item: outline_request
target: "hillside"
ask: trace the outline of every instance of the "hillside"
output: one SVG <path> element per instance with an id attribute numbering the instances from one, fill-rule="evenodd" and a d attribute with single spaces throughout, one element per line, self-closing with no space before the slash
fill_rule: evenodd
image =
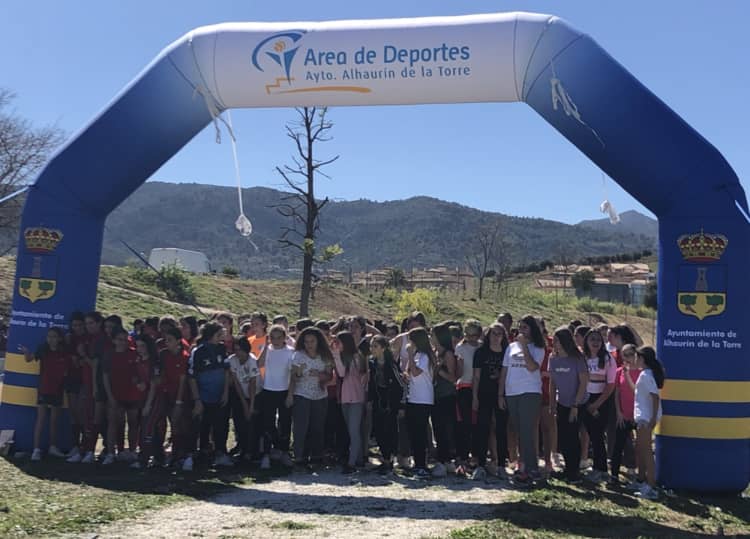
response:
<path id="1" fill-rule="evenodd" d="M 633 210 L 629 210 L 619 214 L 620 222 L 614 226 L 607 218 L 592 220 L 585 220 L 578 223 L 581 226 L 594 229 L 598 231 L 608 232 L 618 229 L 622 232 L 630 233 L 636 235 L 642 235 L 656 240 L 658 236 L 658 222 L 657 220 Z"/>
<path id="2" fill-rule="evenodd" d="M 544 316 L 550 329 L 576 318 L 588 323 L 595 323 L 602 319 L 609 323 L 627 320 L 638 330 L 646 341 L 653 342 L 653 310 L 630 308 L 620 305 L 583 300 L 532 288 L 531 276 L 518 276 L 503 286 L 502 290 L 488 289 L 485 299 L 477 301 L 474 289 L 463 292 L 443 291 L 434 293 L 432 320 L 477 318 L 484 323 L 490 323 L 499 312 L 510 311 L 517 318 L 528 313 Z M 271 315 L 286 314 L 291 320 L 296 318 L 299 284 L 295 281 L 253 281 L 216 275 L 191 276 L 200 309 L 206 316 L 218 310 L 225 310 L 238 314 L 261 310 Z M 137 317 L 168 314 L 177 315 L 198 314 L 193 307 L 169 301 L 163 292 L 139 279 L 137 270 L 129 267 L 102 266 L 98 294 L 97 308 L 106 313 L 118 313 L 128 322 Z M 360 314 L 372 319 L 396 319 L 400 294 L 393 290 L 378 291 L 354 290 L 344 285 L 319 285 L 311 305 L 311 317 L 329 319 L 340 316 Z M 14 259 L 10 257 L 0 257 L 0 316 L 7 318 L 13 289 Z"/>
<path id="3" fill-rule="evenodd" d="M 460 266 L 471 249 L 470 240 L 481 226 L 499 222 L 510 248 L 510 257 L 514 265 L 549 259 L 561 253 L 572 258 L 637 251 L 654 247 L 654 237 L 630 233 L 623 229 L 601 230 L 593 237 L 587 228 L 536 218 L 521 218 L 486 212 L 428 197 L 415 197 L 410 199 L 386 202 L 356 201 L 330 202 L 322 212 L 320 245 L 339 243 L 345 252 L 329 266 L 334 269 L 360 271 L 386 266 L 399 267 L 406 270 L 443 264 Z M 299 276 L 300 259 L 294 250 L 280 248 L 277 239 L 286 220 L 271 207 L 279 202 L 284 193 L 272 189 L 255 187 L 243 191 L 244 208 L 254 227 L 252 239 L 258 250 L 236 232 L 233 225 L 238 213 L 235 188 L 208 185 L 148 182 L 127 199 L 107 220 L 102 263 L 120 265 L 134 258 L 118 239 L 123 238 L 138 251 L 148 254 L 153 247 L 176 247 L 206 252 L 213 268 L 220 270 L 227 265 L 237 268 L 247 278 L 284 278 Z"/>

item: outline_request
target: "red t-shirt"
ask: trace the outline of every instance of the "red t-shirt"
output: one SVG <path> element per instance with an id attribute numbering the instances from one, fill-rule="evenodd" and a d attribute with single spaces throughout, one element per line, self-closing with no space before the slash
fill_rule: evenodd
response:
<path id="1" fill-rule="evenodd" d="M 62 347 L 58 351 L 53 351 L 46 348 L 39 351 L 36 356 L 40 361 L 40 382 L 38 388 L 38 393 L 42 395 L 62 396 L 64 389 L 64 385 L 65 377 L 70 366 L 71 358 L 69 352 Z"/>
<path id="2" fill-rule="evenodd" d="M 124 352 L 119 352 L 113 351 L 107 354 L 103 367 L 103 374 L 109 374 L 112 393 L 116 401 L 122 401 L 129 402 L 141 400 L 141 395 L 136 386 L 138 379 L 137 354 L 132 350 L 128 350 Z"/>
<path id="3" fill-rule="evenodd" d="M 136 364 L 136 374 L 137 380 L 134 384 L 134 395 L 138 395 L 137 401 L 145 401 L 149 388 L 151 379 L 151 375 L 153 367 L 149 361 L 137 357 Z M 139 382 L 143 383 L 145 387 L 142 391 L 137 388 Z"/>
<path id="4" fill-rule="evenodd" d="M 86 346 L 86 334 L 80 336 L 72 334 L 68 334 L 68 349 L 71 356 L 71 361 L 67 377 L 70 381 L 82 382 L 83 373 L 82 375 L 83 367 L 79 359 L 78 352 L 78 347 L 80 343 Z M 74 357 L 77 361 L 72 361 Z"/>
<path id="5" fill-rule="evenodd" d="M 180 379 L 187 374 L 187 368 L 190 355 L 185 347 L 176 354 L 171 353 L 169 350 L 162 350 L 159 356 L 159 364 L 155 367 L 154 372 L 155 376 L 160 376 L 160 383 L 159 390 L 169 396 L 172 400 L 176 400 L 179 389 Z"/>
<path id="6" fill-rule="evenodd" d="M 622 367 L 622 362 L 621 355 L 619 350 L 615 349 L 610 352 L 610 354 L 615 361 L 618 367 Z"/>
<path id="7" fill-rule="evenodd" d="M 618 367 L 615 380 L 615 386 L 619 393 L 619 405 L 624 419 L 630 421 L 634 421 L 634 402 L 635 400 L 634 391 L 627 381 L 625 371 L 623 367 Z M 641 371 L 638 369 L 630 369 L 629 373 L 633 382 L 636 382 Z"/>

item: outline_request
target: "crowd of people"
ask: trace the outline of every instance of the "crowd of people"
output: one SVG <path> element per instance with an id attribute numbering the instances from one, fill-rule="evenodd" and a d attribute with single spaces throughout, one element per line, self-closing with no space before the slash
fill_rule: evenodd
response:
<path id="1" fill-rule="evenodd" d="M 485 328 L 478 320 L 446 321 L 429 327 L 423 313 L 415 312 L 399 324 L 345 316 L 333 321 L 303 319 L 290 326 L 284 315 L 270 319 L 260 311 L 235 319 L 230 313 L 219 313 L 210 320 L 166 317 L 135 320 L 129 333 L 118 315 L 72 313 L 68 333 L 53 327 L 35 353 L 21 345 L 27 361 L 41 361 L 32 461 L 43 459 L 42 436 L 49 422 L 47 455 L 82 464 L 126 462 L 135 470 L 170 465 L 186 471 L 205 466 L 228 467 L 247 462 L 269 470 L 274 460 L 283 466 L 307 469 L 340 465 L 342 473 L 392 473 L 395 465 L 416 479 L 454 474 L 481 481 L 490 473 L 519 485 L 537 484 L 551 476 L 574 484 L 586 479 L 631 488 L 644 498 L 657 498 L 651 435 L 661 415 L 659 392 L 666 376 L 653 348 L 644 345 L 629 325 L 587 327 L 577 320 L 548 333 L 543 319 L 526 314 L 515 324 L 507 312 Z M 60 451 L 58 421 L 65 398 L 70 414 L 72 450 Z M 237 446 L 227 449 L 230 422 Z M 100 436 L 104 450 L 96 456 Z"/>

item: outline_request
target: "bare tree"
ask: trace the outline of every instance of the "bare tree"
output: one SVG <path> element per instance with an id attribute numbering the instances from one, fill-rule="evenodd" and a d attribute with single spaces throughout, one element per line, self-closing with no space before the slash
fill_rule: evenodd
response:
<path id="1" fill-rule="evenodd" d="M 329 201 L 327 197 L 321 201 L 316 200 L 314 189 L 317 174 L 330 178 L 319 169 L 337 160 L 339 156 L 324 160 L 316 159 L 314 152 L 316 143 L 330 141 L 329 131 L 333 125 L 326 117 L 327 108 L 305 107 L 295 109 L 298 115 L 298 120 L 286 125 L 287 136 L 294 141 L 298 155 L 292 156 L 294 166 L 287 165 L 275 168 L 292 191 L 283 197 L 280 203 L 274 206 L 280 214 L 290 219 L 291 223 L 283 227 L 279 241 L 284 247 L 297 249 L 303 254 L 303 274 L 301 287 L 299 315 L 303 317 L 309 316 L 309 303 L 314 275 L 313 268 L 315 263 L 329 260 L 342 252 L 338 245 L 329 246 L 318 250 L 315 240 L 320 228 L 320 212 Z"/>
<path id="2" fill-rule="evenodd" d="M 0 200 L 30 184 L 39 170 L 46 161 L 51 151 L 61 143 L 64 135 L 59 128 L 52 126 L 36 128 L 27 120 L 19 116 L 10 106 L 16 96 L 12 91 L 0 87 Z M 3 203 L 0 209 L 0 238 L 12 248 L 16 240 L 16 231 L 19 221 L 23 198 L 15 197 Z M 0 248 L 0 255 L 10 250 L 8 245 L 2 244 Z"/>
<path id="3" fill-rule="evenodd" d="M 480 229 L 470 247 L 472 253 L 465 257 L 468 266 L 470 270 L 478 280 L 479 284 L 478 297 L 482 300 L 484 289 L 484 282 L 486 278 L 494 275 L 493 270 L 493 264 L 497 256 L 497 249 L 500 238 L 501 229 L 499 223 L 494 223 L 496 224 Z"/>

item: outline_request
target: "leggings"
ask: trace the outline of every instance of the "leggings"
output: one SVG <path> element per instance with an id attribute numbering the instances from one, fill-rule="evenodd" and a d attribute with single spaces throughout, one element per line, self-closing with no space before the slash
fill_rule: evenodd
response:
<path id="1" fill-rule="evenodd" d="M 432 422 L 437 446 L 437 460 L 444 464 L 450 461 L 454 453 L 454 438 L 456 418 L 456 395 L 451 395 L 437 399 L 431 411 Z"/>
<path id="2" fill-rule="evenodd" d="M 384 409 L 377 407 L 373 407 L 373 420 L 376 439 L 384 462 L 390 462 L 398 447 L 398 440 L 397 419 L 398 413 L 396 410 Z"/>
<path id="3" fill-rule="evenodd" d="M 455 434 L 456 456 L 462 461 L 468 461 L 469 457 L 469 452 L 473 449 L 472 440 L 472 433 L 473 429 L 472 418 L 473 414 L 472 407 L 473 396 L 471 387 L 467 387 L 458 389 L 456 400 L 457 420 L 455 426 Z"/>
<path id="4" fill-rule="evenodd" d="M 291 410 L 287 408 L 285 403 L 287 396 L 287 390 L 280 391 L 264 390 L 258 396 L 261 417 L 262 431 L 261 441 L 263 454 L 269 454 L 272 447 L 283 452 L 288 452 L 290 443 L 291 425 Z"/>
<path id="5" fill-rule="evenodd" d="M 557 403 L 557 417 L 558 445 L 565 462 L 565 474 L 568 479 L 576 479 L 579 474 L 579 464 L 581 456 L 581 450 L 579 434 L 580 423 L 578 417 L 573 423 L 569 420 L 571 408 L 562 405 Z"/>
<path id="6" fill-rule="evenodd" d="M 433 405 L 423 404 L 414 404 L 408 403 L 406 410 L 406 417 L 409 439 L 415 464 L 415 468 L 419 468 L 426 469 L 427 432 L 429 416 Z"/>
<path id="7" fill-rule="evenodd" d="M 622 426 L 617 426 L 611 462 L 611 474 L 614 479 L 618 479 L 624 449 L 628 440 L 632 440 L 631 432 L 636 429 L 635 423 L 631 420 L 625 420 Z"/>
<path id="8" fill-rule="evenodd" d="M 601 394 L 592 394 L 587 402 L 583 419 L 586 428 L 590 438 L 590 442 L 594 455 L 593 469 L 602 472 L 607 472 L 607 453 L 605 443 L 605 434 L 608 418 L 612 403 L 612 397 L 608 398 L 598 409 L 598 414 L 595 416 L 588 412 L 588 405 L 595 402 L 599 398 Z"/>
<path id="9" fill-rule="evenodd" d="M 200 448 L 203 453 L 207 452 L 209 447 L 209 439 L 212 435 L 214 446 L 214 450 L 218 453 L 227 453 L 226 447 L 228 435 L 229 421 L 229 406 L 223 406 L 219 403 L 204 403 L 204 408 L 200 423 Z"/>
<path id="10" fill-rule="evenodd" d="M 508 412 L 497 407 L 497 397 L 480 397 L 479 402 L 479 408 L 477 412 L 477 421 L 474 427 L 472 435 L 473 441 L 473 453 L 479 466 L 485 466 L 487 457 L 488 444 L 491 428 L 490 429 L 493 414 L 494 412 L 495 428 L 495 433 L 498 456 L 498 466 L 503 467 L 508 457 L 508 442 L 507 438 Z"/>

